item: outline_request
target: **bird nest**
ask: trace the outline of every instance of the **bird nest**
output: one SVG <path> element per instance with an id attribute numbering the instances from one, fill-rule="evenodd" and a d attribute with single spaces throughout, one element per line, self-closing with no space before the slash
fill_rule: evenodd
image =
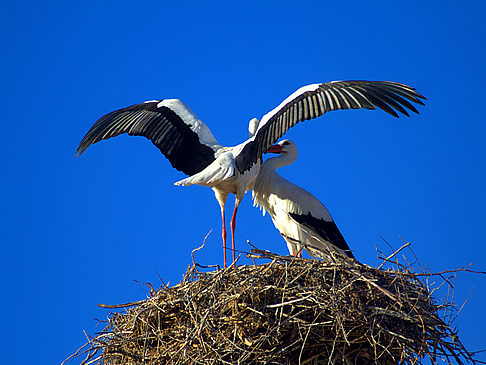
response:
<path id="1" fill-rule="evenodd" d="M 105 330 L 93 337 L 75 355 L 85 354 L 84 364 L 253 364 L 416 364 L 427 358 L 433 363 L 459 364 L 474 363 L 472 355 L 463 347 L 450 323 L 451 314 L 456 310 L 449 297 L 439 302 L 431 296 L 441 284 L 453 286 L 450 278 L 402 265 L 395 261 L 392 268 L 373 268 L 348 259 L 334 263 L 276 255 L 267 251 L 253 250 L 249 257 L 270 259 L 266 264 L 233 266 L 225 269 L 209 269 L 194 263 L 188 270 L 182 282 L 172 287 L 163 285 L 158 291 L 151 290 L 149 299 L 106 308 L 124 308 L 123 312 L 110 313 Z M 430 278 L 439 278 L 441 283 L 432 288 L 428 284 Z M 390 264 L 392 254 L 382 262 Z"/>

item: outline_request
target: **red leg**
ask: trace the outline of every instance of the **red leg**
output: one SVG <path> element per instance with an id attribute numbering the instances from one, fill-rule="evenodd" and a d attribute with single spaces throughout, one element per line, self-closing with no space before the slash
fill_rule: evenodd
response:
<path id="1" fill-rule="evenodd" d="M 236 216 L 238 208 L 238 207 L 236 204 L 235 207 L 231 221 L 232 242 L 233 258 L 233 264 L 235 261 L 235 234 Z"/>
<path id="2" fill-rule="evenodd" d="M 222 214 L 222 234 L 223 242 L 224 260 L 224 267 L 228 266 L 227 265 L 226 254 L 226 241 L 227 235 L 225 227 L 225 214 L 223 209 Z"/>
<path id="3" fill-rule="evenodd" d="M 302 258 L 302 250 L 300 250 L 298 254 L 298 257 L 301 258 Z"/>
<path id="4" fill-rule="evenodd" d="M 224 263 L 224 267 L 228 266 L 227 265 L 226 256 L 226 241 L 227 235 L 225 225 L 225 204 L 227 199 L 228 193 L 227 193 L 216 188 L 212 188 L 214 192 L 216 198 L 219 204 L 221 210 L 222 222 L 222 233 L 223 243 Z"/>

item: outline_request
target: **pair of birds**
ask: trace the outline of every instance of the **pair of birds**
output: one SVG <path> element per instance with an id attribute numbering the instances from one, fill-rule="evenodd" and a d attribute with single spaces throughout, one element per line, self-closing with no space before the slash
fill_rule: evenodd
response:
<path id="1" fill-rule="evenodd" d="M 311 194 L 279 176 L 276 171 L 279 167 L 293 163 L 297 157 L 297 147 L 293 142 L 286 140 L 274 145 L 290 128 L 300 122 L 316 118 L 330 111 L 362 108 L 373 110 L 377 107 L 398 118 L 397 111 L 409 117 L 407 109 L 419 114 L 412 103 L 424 105 L 421 99 L 426 99 L 410 86 L 390 81 L 335 81 L 301 87 L 260 120 L 253 118 L 249 124 L 249 138 L 237 146 L 225 147 L 218 143 L 209 129 L 184 103 L 177 99 L 153 100 L 116 110 L 100 118 L 91 128 L 80 143 L 76 155 L 80 155 L 92 144 L 125 133 L 150 139 L 169 161 L 173 167 L 190 176 L 174 184 L 185 186 L 196 184 L 211 187 L 221 208 L 224 257 L 224 266 L 226 267 L 226 248 L 225 205 L 229 194 L 235 194 L 235 205 L 231 221 L 233 263 L 235 259 L 235 234 L 237 210 L 244 195 L 248 190 L 253 190 L 254 203 L 270 214 L 274 224 L 286 241 L 291 255 L 299 255 L 304 247 L 311 255 L 329 259 L 334 253 L 353 258 L 353 255 L 326 208 Z M 262 154 L 268 152 L 281 155 L 268 160 L 261 164 Z"/>

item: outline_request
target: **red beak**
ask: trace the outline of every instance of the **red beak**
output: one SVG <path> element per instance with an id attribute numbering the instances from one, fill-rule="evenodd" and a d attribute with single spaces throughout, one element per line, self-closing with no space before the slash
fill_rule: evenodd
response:
<path id="1" fill-rule="evenodd" d="M 277 144 L 272 146 L 265 152 L 268 153 L 272 153 L 281 154 L 282 152 L 282 146 Z"/>

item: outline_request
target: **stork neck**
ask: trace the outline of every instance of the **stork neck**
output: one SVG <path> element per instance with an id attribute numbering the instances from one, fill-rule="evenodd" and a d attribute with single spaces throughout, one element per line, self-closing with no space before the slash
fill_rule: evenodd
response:
<path id="1" fill-rule="evenodd" d="M 271 158 L 267 159 L 263 165 L 262 164 L 262 168 L 266 167 L 266 168 L 274 171 L 281 167 L 286 166 L 291 164 L 295 161 L 297 157 L 296 154 L 292 154 L 288 153 L 286 154 L 282 154 L 276 157 Z"/>

